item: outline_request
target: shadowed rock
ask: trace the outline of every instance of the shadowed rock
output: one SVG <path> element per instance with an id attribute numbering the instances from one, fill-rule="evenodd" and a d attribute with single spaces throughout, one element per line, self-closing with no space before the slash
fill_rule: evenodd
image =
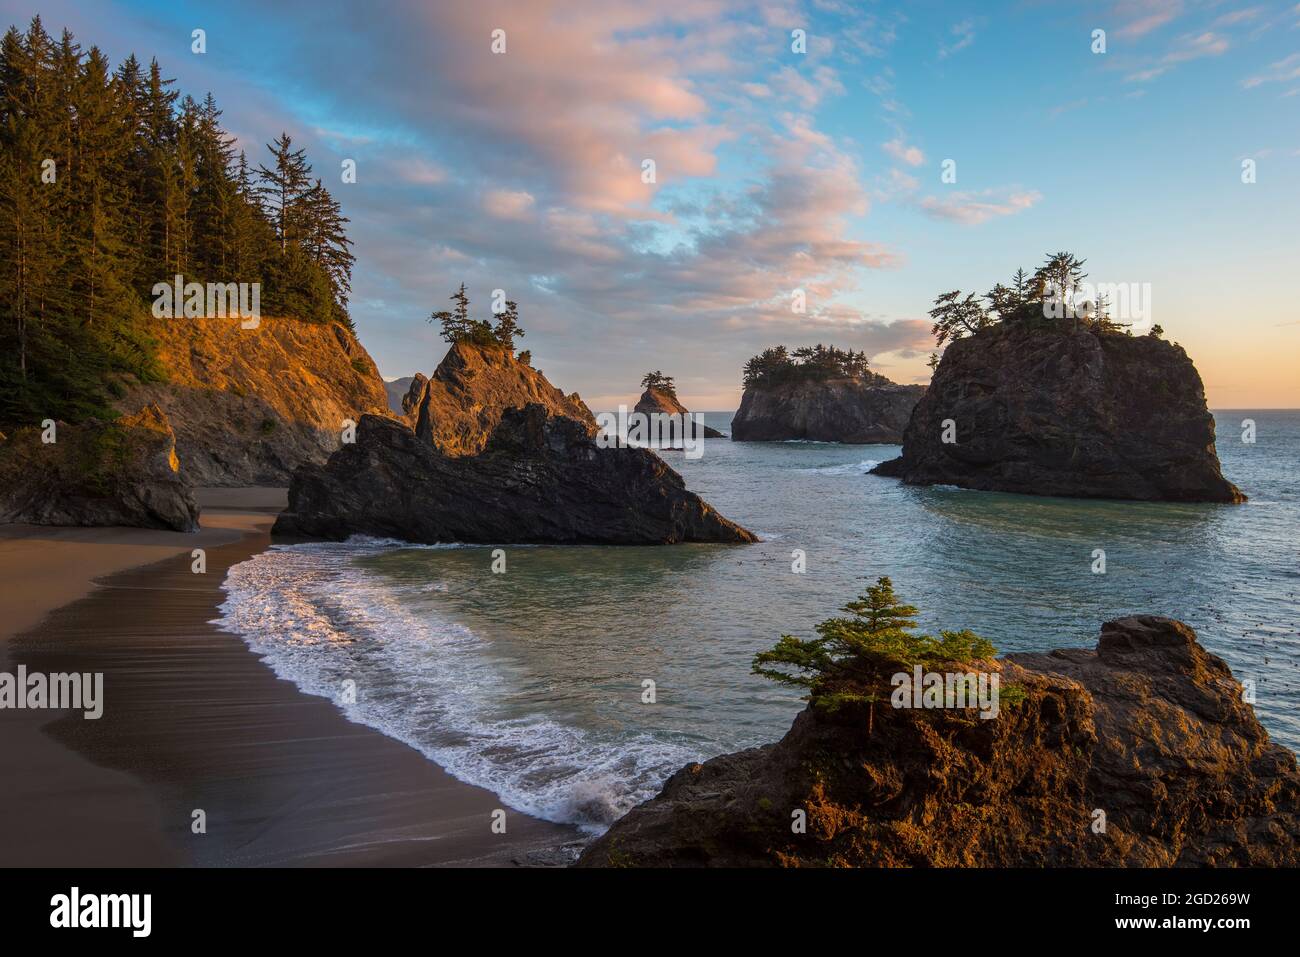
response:
<path id="1" fill-rule="evenodd" d="M 974 711 L 893 709 L 887 699 L 873 706 L 848 705 L 835 712 L 806 708 L 780 742 L 687 766 L 672 776 L 658 796 L 634 809 L 583 852 L 579 866 L 1295 866 L 1300 863 L 1300 781 L 1293 753 L 1269 740 L 1225 662 L 1201 648 L 1189 626 L 1170 619 L 1143 615 L 1105 623 L 1096 648 L 1010 655 L 981 666 L 1000 671 L 1001 687 L 1020 686 L 1024 699 L 984 721 Z M 807 833 L 791 833 L 794 810 L 806 812 Z"/>
<path id="2" fill-rule="evenodd" d="M 190 531 L 198 530 L 199 509 L 190 484 L 181 474 L 174 435 L 164 412 L 152 405 L 112 422 L 88 421 L 75 425 L 57 422 L 54 443 L 43 443 L 40 428 L 22 429 L 0 444 L 0 521 L 63 526 L 125 526 Z"/>
<path id="3" fill-rule="evenodd" d="M 583 423 L 531 403 L 524 409 L 506 409 L 485 448 L 476 455 L 452 457 L 439 452 L 400 423 L 369 415 L 360 421 L 355 442 L 336 452 L 325 466 L 307 466 L 296 472 L 289 493 L 289 508 L 276 520 L 275 535 L 341 540 L 355 534 L 397 538 L 415 542 L 657 544 L 685 542 L 754 542 L 755 535 L 726 519 L 686 488 L 680 476 L 649 450 L 631 448 L 599 448 Z"/>
<path id="4" fill-rule="evenodd" d="M 881 464 L 873 472 L 915 485 L 948 484 L 967 488 L 1058 496 L 1235 503 L 1246 497 L 1222 476 L 1215 446 L 1215 429 L 1198 372 L 1182 348 L 1153 337 L 1083 331 L 1072 334 L 1002 325 L 950 344 L 928 390 L 916 407 L 904 436 L 902 457 Z M 945 424 L 950 422 L 956 442 L 944 442 Z"/>
<path id="5" fill-rule="evenodd" d="M 768 385 L 746 386 L 740 407 L 732 421 L 732 439 L 738 441 L 774 441 L 801 440 L 837 442 L 849 444 L 900 443 L 913 408 L 926 389 L 921 385 L 897 385 L 881 375 L 869 374 L 857 378 L 805 379 Z"/>

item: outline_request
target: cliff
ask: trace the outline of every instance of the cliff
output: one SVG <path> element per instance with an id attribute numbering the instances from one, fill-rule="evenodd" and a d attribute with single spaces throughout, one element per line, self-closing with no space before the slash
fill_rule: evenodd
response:
<path id="1" fill-rule="evenodd" d="M 900 443 L 912 409 L 926 390 L 924 386 L 895 384 L 885 377 L 868 373 L 864 376 L 823 379 L 802 378 L 773 384 L 750 385 L 745 388 L 740 407 L 732 421 L 732 439 L 738 441 L 811 440 L 851 444 Z"/>
<path id="2" fill-rule="evenodd" d="M 199 510 L 190 485 L 181 472 L 174 435 L 165 415 L 157 406 L 149 406 L 111 422 L 92 420 L 77 424 L 56 423 L 52 443 L 43 442 L 41 428 L 25 428 L 0 442 L 0 521 L 65 526 L 129 526 L 194 532 L 198 527 Z"/>
<path id="3" fill-rule="evenodd" d="M 887 700 L 874 706 L 874 722 L 860 704 L 833 712 L 805 709 L 781 742 L 688 766 L 673 775 L 658 796 L 634 809 L 582 853 L 578 866 L 1135 866 L 1295 866 L 1300 863 L 1300 781 L 1293 753 L 1271 742 L 1224 661 L 1202 649 L 1188 626 L 1162 617 L 1134 617 L 1104 624 L 1096 650 L 1072 649 L 1039 654 L 1014 654 L 988 664 L 1024 690 L 1024 699 L 988 720 L 957 709 L 893 709 Z M 806 812 L 806 833 L 792 833 L 792 811 Z"/>
<path id="4" fill-rule="evenodd" d="M 354 444 L 343 446 L 324 466 L 308 465 L 297 470 L 289 490 L 289 507 L 275 522 L 274 535 L 342 540 L 355 533 L 424 543 L 457 542 L 496 544 L 522 543 L 665 544 L 683 542 L 753 542 L 755 535 L 727 520 L 686 488 L 680 476 L 649 450 L 633 448 L 599 448 L 584 423 L 533 403 L 522 409 L 505 409 L 487 444 L 475 455 L 446 456 L 399 422 L 375 416 L 362 417 Z"/>
<path id="5" fill-rule="evenodd" d="M 664 414 L 684 416 L 688 417 L 692 414 L 682 405 L 675 395 L 664 390 L 652 387 L 647 389 L 641 396 L 633 411 L 645 415 Z M 703 426 L 704 438 L 726 438 L 725 434 L 706 425 Z"/>
<path id="6" fill-rule="evenodd" d="M 133 387 L 119 406 L 124 409 L 157 403 L 175 428 L 177 449 L 189 481 L 201 486 L 286 485 L 295 467 L 305 463 L 322 463 L 339 444 L 344 419 L 358 420 L 366 412 L 382 412 L 388 408 L 384 386 L 373 361 L 356 339 L 341 326 L 263 317 L 258 328 L 242 329 L 237 319 L 156 319 L 150 331 L 159 339 L 159 358 L 170 380 Z"/>
<path id="7" fill-rule="evenodd" d="M 548 382 L 541 372 L 517 360 L 509 348 L 461 341 L 453 344 L 431 378 L 416 376 L 402 405 L 417 436 L 447 455 L 472 455 L 482 450 L 505 410 L 538 403 L 553 414 L 567 416 L 581 422 L 593 433 L 598 429 L 594 417 L 576 392 L 568 396 Z"/>
<path id="8" fill-rule="evenodd" d="M 874 471 L 916 485 L 947 484 L 976 489 L 1063 496 L 1175 501 L 1242 502 L 1246 496 L 1222 476 L 1215 446 L 1214 421 L 1207 408 L 1202 382 L 1188 355 L 1179 347 L 1154 337 L 1083 331 L 1071 334 L 1004 324 L 952 343 L 945 352 L 929 388 L 916 407 L 903 439 L 902 457 L 879 465 Z M 947 419 L 955 431 L 955 442 L 943 442 Z"/>

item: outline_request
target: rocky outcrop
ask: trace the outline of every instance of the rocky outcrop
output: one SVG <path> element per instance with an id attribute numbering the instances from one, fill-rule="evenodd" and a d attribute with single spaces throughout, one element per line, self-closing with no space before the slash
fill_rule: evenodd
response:
<path id="1" fill-rule="evenodd" d="M 634 408 L 634 412 L 645 415 L 664 414 L 688 417 L 692 414 L 684 407 L 673 393 L 653 387 L 647 389 L 642 395 Z M 726 434 L 706 425 L 703 428 L 703 438 L 726 438 Z"/>
<path id="2" fill-rule="evenodd" d="M 181 474 L 175 437 L 164 413 L 156 406 L 147 406 L 137 413 L 108 423 L 91 419 L 79 424 L 54 423 L 53 442 L 42 442 L 42 428 L 23 428 L 0 444 L 0 521 L 63 526 L 129 526 L 194 532 L 198 527 L 199 510 L 190 485 Z"/>
<path id="3" fill-rule="evenodd" d="M 1271 742 L 1224 661 L 1202 649 L 1190 627 L 1167 618 L 1134 617 L 1106 623 L 1095 650 L 1076 649 L 1008 656 L 995 662 L 1004 690 L 1011 681 L 1024 690 L 1023 700 L 988 721 L 959 710 L 892 709 L 887 701 L 875 705 L 873 723 L 862 706 L 803 711 L 781 742 L 688 766 L 672 776 L 658 796 L 632 810 L 581 855 L 581 866 L 1288 866 L 1300 865 L 1300 781 L 1293 753 Z M 806 812 L 807 833 L 792 833 L 792 813 Z"/>
<path id="4" fill-rule="evenodd" d="M 549 383 L 542 373 L 516 358 L 509 347 L 461 342 L 453 344 L 433 375 L 427 381 L 418 375 L 403 402 L 408 421 L 419 437 L 447 455 L 472 455 L 482 450 L 506 410 L 537 403 L 553 414 L 567 416 L 581 422 L 593 435 L 597 428 L 594 417 L 577 393 L 567 395 Z"/>
<path id="5" fill-rule="evenodd" d="M 344 420 L 356 421 L 366 412 L 383 413 L 387 408 L 384 384 L 370 356 L 352 334 L 338 325 L 263 317 L 256 328 L 244 329 L 236 319 L 177 318 L 156 320 L 150 330 L 159 341 L 158 355 L 169 381 L 134 386 L 119 407 L 134 408 L 152 402 L 163 408 L 175 429 L 178 452 L 190 480 L 200 486 L 286 485 L 294 468 L 305 463 L 321 463 L 339 446 Z"/>
<path id="6" fill-rule="evenodd" d="M 740 407 L 732 421 L 732 439 L 738 441 L 768 441 L 807 440 L 854 444 L 899 444 L 913 409 L 926 389 L 918 385 L 899 385 L 882 376 L 869 374 L 859 377 L 822 379 L 804 378 L 772 384 L 746 386 Z"/>
<path id="7" fill-rule="evenodd" d="M 357 533 L 420 542 L 603 544 L 663 544 L 683 542 L 753 542 L 756 536 L 726 519 L 686 488 L 680 476 L 649 450 L 633 448 L 599 448 L 584 423 L 533 403 L 522 409 L 505 409 L 486 446 L 477 455 L 444 455 L 401 423 L 374 416 L 362 417 L 354 444 L 345 445 L 323 466 L 305 466 L 296 472 L 289 491 L 289 506 L 273 526 L 275 535 L 340 540 Z"/>
<path id="8" fill-rule="evenodd" d="M 1222 475 L 1215 447 L 1214 421 L 1207 408 L 1202 382 L 1188 355 L 1179 347 L 1154 337 L 1084 331 L 1071 334 L 1014 325 L 997 326 L 949 345 L 925 396 L 917 405 L 904 437 L 902 456 L 878 466 L 874 472 L 917 485 L 937 484 L 1040 495 L 1171 501 L 1242 502 L 1246 497 Z M 956 441 L 944 442 L 946 426 Z"/>

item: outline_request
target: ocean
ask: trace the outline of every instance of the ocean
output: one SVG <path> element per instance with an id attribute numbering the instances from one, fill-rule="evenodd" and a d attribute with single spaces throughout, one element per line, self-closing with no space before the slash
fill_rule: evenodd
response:
<path id="1" fill-rule="evenodd" d="M 1163 614 L 1182 619 L 1256 691 L 1256 710 L 1273 738 L 1295 750 L 1300 746 L 1300 411 L 1215 412 L 1223 472 L 1251 498 L 1245 506 L 1158 504 L 1040 498 L 939 487 L 921 489 L 865 474 L 874 463 L 898 455 L 899 447 L 709 441 L 698 461 L 663 452 L 692 490 L 763 540 L 751 546 L 589 547 L 507 547 L 504 573 L 495 574 L 489 546 L 415 546 L 376 540 L 274 547 L 229 571 L 220 623 L 304 692 L 333 698 L 348 717 L 407 743 L 463 781 L 494 790 L 510 808 L 597 832 L 658 789 L 683 764 L 779 739 L 803 704 L 795 694 L 750 674 L 750 658 L 785 634 L 805 635 L 881 575 L 890 575 L 901 598 L 919 607 L 922 628 L 971 628 L 1007 652 L 1094 645 L 1103 621 L 1135 613 Z M 706 423 L 728 432 L 732 413 L 705 413 Z M 1255 420 L 1256 442 L 1242 442 L 1244 419 Z M 1095 573 L 1097 548 L 1105 552 L 1105 573 Z"/>

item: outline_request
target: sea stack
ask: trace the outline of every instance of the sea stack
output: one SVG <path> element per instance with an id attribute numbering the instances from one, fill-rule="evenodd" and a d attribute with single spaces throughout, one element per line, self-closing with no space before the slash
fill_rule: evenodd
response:
<path id="1" fill-rule="evenodd" d="M 419 438 L 447 456 L 473 455 L 482 451 L 505 410 L 537 403 L 553 414 L 566 416 L 582 424 L 593 435 L 597 429 L 594 417 L 577 392 L 567 395 L 551 384 L 541 372 L 531 367 L 527 352 L 518 357 L 508 345 L 461 340 L 453 343 L 431 377 L 416 375 L 402 404 L 406 420 Z"/>
<path id="2" fill-rule="evenodd" d="M 681 476 L 646 448 L 600 447 L 582 422 L 532 402 L 524 408 L 504 410 L 490 438 L 478 454 L 455 456 L 444 454 L 400 422 L 380 416 L 363 416 L 354 443 L 345 445 L 323 466 L 304 466 L 295 473 L 289 492 L 289 508 L 278 517 L 272 532 L 278 537 L 343 540 L 354 534 L 396 538 L 418 543 L 668 544 L 686 542 L 744 543 L 758 541 L 751 532 L 727 520 L 685 487 Z"/>
<path id="3" fill-rule="evenodd" d="M 868 370 L 865 355 L 820 346 L 787 352 L 783 346 L 767 350 L 746 365 L 745 386 L 740 407 L 732 421 L 733 441 L 778 441 L 799 440 L 862 444 L 896 444 L 901 442 L 907 421 L 926 388 L 919 385 L 901 385 Z"/>
<path id="4" fill-rule="evenodd" d="M 1160 338 L 1093 329 L 1070 332 L 1021 322 L 994 325 L 948 345 L 927 392 L 915 408 L 904 435 L 902 455 L 872 470 L 914 485 L 948 484 L 966 488 L 1051 496 L 1228 503 L 1245 502 L 1244 494 L 1222 475 L 1215 447 L 1215 429 L 1199 374 L 1183 349 Z"/>
<path id="5" fill-rule="evenodd" d="M 1255 867 L 1300 865 L 1300 779 L 1293 754 L 1270 740 L 1225 662 L 1201 648 L 1191 627 L 1170 619 L 1143 615 L 1105 623 L 1095 650 L 1073 649 L 1006 656 L 983 664 L 999 674 L 1004 701 L 996 717 L 984 719 L 975 710 L 895 708 L 887 697 L 873 707 L 857 702 L 834 709 L 807 707 L 780 742 L 687 766 L 671 776 L 658 796 L 636 807 L 582 853 L 578 866 L 664 867 L 841 866 L 906 867 Z M 796 834 L 790 825 L 793 811 L 804 812 L 806 832 Z M 1018 687 L 1018 701 L 1011 703 L 1007 688 Z"/>
<path id="6" fill-rule="evenodd" d="M 642 383 L 645 389 L 633 411 L 643 415 L 671 415 L 683 417 L 683 421 L 689 421 L 691 414 L 679 401 L 676 394 L 673 379 L 657 372 L 647 374 Z M 725 434 L 704 424 L 703 429 L 703 438 L 726 438 Z"/>

